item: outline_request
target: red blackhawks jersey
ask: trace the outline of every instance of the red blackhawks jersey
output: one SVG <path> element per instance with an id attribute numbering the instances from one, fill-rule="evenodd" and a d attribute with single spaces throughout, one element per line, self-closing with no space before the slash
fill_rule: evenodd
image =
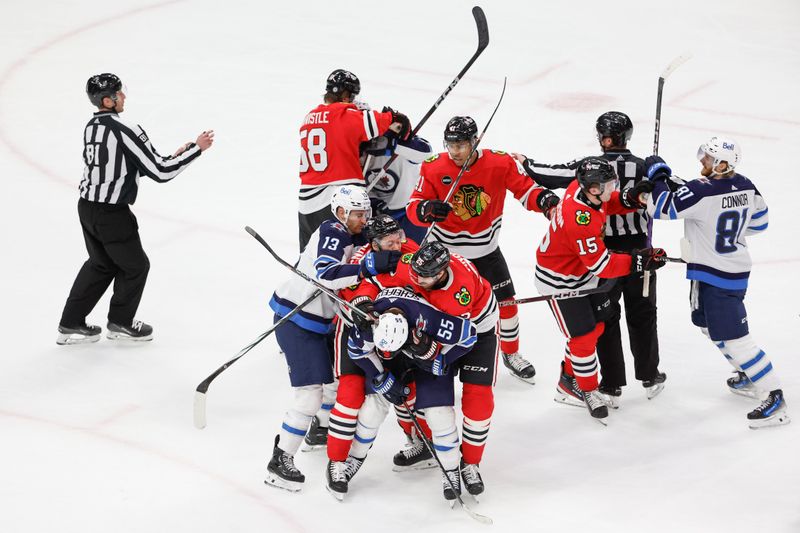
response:
<path id="1" fill-rule="evenodd" d="M 470 259 L 483 257 L 497 249 L 507 189 L 529 210 L 541 211 L 537 206 L 537 199 L 545 189 L 538 186 L 509 154 L 499 151 L 477 150 L 478 157 L 474 164 L 465 172 L 450 200 L 453 209 L 444 221 L 435 225 L 431 234 L 451 251 Z M 420 201 L 436 199 L 444 200 L 460 170 L 445 151 L 428 159 L 421 166 L 421 175 L 406 210 L 409 220 L 418 225 L 428 225 L 419 220 L 416 208 Z"/>
<path id="2" fill-rule="evenodd" d="M 580 190 L 576 179 L 567 188 L 563 198 L 551 216 L 551 223 L 537 251 L 537 261 L 535 283 L 540 294 L 551 294 L 578 289 L 596 288 L 601 278 L 615 278 L 629 274 L 631 267 L 631 255 L 610 253 L 605 246 L 603 239 L 607 215 L 619 215 L 634 212 L 621 204 L 619 191 L 614 191 L 609 201 L 598 207 L 590 205 Z"/>
<path id="3" fill-rule="evenodd" d="M 329 205 L 332 185 L 364 184 L 359 155 L 359 144 L 384 133 L 393 121 L 391 112 L 383 113 L 369 110 L 361 111 L 354 104 L 342 103 L 321 104 L 307 114 L 300 129 L 300 139 L 301 153 L 299 170 L 301 183 L 300 194 L 300 212 L 306 214 L 312 213 Z"/>
<path id="4" fill-rule="evenodd" d="M 452 254 L 448 269 L 448 280 L 443 287 L 430 291 L 425 290 L 412 281 L 410 268 L 412 253 L 406 253 L 401 259 L 394 274 L 380 274 L 368 280 L 364 280 L 355 291 L 355 295 L 367 295 L 374 299 L 380 290 L 390 287 L 409 287 L 437 309 L 444 313 L 467 318 L 474 324 L 478 333 L 494 331 L 499 319 L 499 307 L 489 282 L 480 276 L 472 263 L 458 254 Z"/>

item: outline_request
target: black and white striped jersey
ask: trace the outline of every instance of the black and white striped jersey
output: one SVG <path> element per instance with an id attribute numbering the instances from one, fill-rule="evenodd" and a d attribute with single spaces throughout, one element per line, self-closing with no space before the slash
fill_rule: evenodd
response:
<path id="1" fill-rule="evenodd" d="M 566 188 L 575 178 L 576 170 L 581 159 L 577 159 L 565 164 L 550 165 L 527 159 L 523 162 L 523 167 L 528 175 L 541 186 L 551 189 Z M 619 178 L 618 190 L 623 191 L 631 187 L 646 178 L 645 174 L 644 161 L 640 158 L 635 156 L 628 150 L 616 150 L 607 152 L 599 156 L 607 160 L 614 166 Z M 618 237 L 640 235 L 647 235 L 649 218 L 645 209 L 641 209 L 626 215 L 608 215 L 605 232 L 606 236 Z"/>
<path id="2" fill-rule="evenodd" d="M 200 148 L 192 142 L 184 152 L 176 156 L 161 156 L 155 149 L 141 126 L 125 122 L 113 111 L 96 112 L 86 127 L 84 133 L 84 149 L 83 156 L 85 167 L 79 189 L 81 198 L 94 202 L 114 204 L 133 204 L 137 197 L 139 176 L 144 175 L 158 182 L 167 182 L 176 176 L 201 154 Z"/>

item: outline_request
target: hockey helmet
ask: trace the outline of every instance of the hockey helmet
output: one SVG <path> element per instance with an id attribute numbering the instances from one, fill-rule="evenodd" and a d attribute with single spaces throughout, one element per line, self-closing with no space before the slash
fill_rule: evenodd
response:
<path id="1" fill-rule="evenodd" d="M 733 139 L 718 136 L 714 136 L 698 148 L 697 157 L 701 161 L 706 154 L 713 158 L 712 170 L 714 169 L 722 162 L 727 162 L 728 170 L 726 173 L 734 170 L 741 160 L 741 149 L 739 143 Z"/>
<path id="2" fill-rule="evenodd" d="M 576 177 L 582 189 L 586 190 L 594 184 L 603 186 L 607 183 L 615 181 L 617 176 L 613 166 L 605 159 L 590 157 L 580 161 L 577 168 Z"/>
<path id="3" fill-rule="evenodd" d="M 633 130 L 633 125 L 631 119 L 624 113 L 616 111 L 609 111 L 599 116 L 596 122 L 596 129 L 599 141 L 604 137 L 610 137 L 616 146 L 624 146 L 628 143 L 632 136 Z"/>
<path id="4" fill-rule="evenodd" d="M 455 116 L 448 121 L 444 131 L 444 143 L 468 140 L 471 140 L 477 137 L 478 131 L 476 122 L 470 116 Z"/>
<path id="5" fill-rule="evenodd" d="M 332 212 L 337 219 L 345 223 L 351 211 L 356 210 L 362 210 L 366 211 L 368 219 L 371 215 L 371 203 L 365 189 L 362 186 L 348 185 L 337 187 L 332 196 L 330 204 Z M 344 211 L 344 220 L 338 218 L 337 210 L 340 206 Z"/>
<path id="6" fill-rule="evenodd" d="M 425 244 L 412 256 L 411 263 L 411 270 L 418 276 L 429 278 L 434 277 L 447 268 L 450 260 L 450 254 L 447 248 L 441 243 L 437 241 L 433 241 Z"/>
<path id="7" fill-rule="evenodd" d="M 351 72 L 343 69 L 336 69 L 328 76 L 326 84 L 326 91 L 338 95 L 344 91 L 348 91 L 354 96 L 360 93 L 360 82 L 357 76 Z"/>
<path id="8" fill-rule="evenodd" d="M 103 73 L 92 76 L 88 79 L 86 85 L 86 93 L 91 103 L 96 107 L 102 107 L 102 101 L 104 97 L 108 97 L 115 101 L 117 92 L 123 89 L 123 85 L 119 77 L 111 73 Z"/>
<path id="9" fill-rule="evenodd" d="M 393 312 L 386 312 L 380 316 L 377 323 L 373 328 L 373 338 L 377 351 L 390 353 L 398 351 L 407 341 L 409 332 L 408 322 L 402 314 Z M 385 358 L 386 354 L 380 354 Z"/>
<path id="10" fill-rule="evenodd" d="M 380 214 L 367 221 L 364 231 L 364 234 L 367 240 L 371 242 L 375 239 L 380 239 L 386 236 L 403 231 L 398 222 L 390 216 L 386 214 Z"/>

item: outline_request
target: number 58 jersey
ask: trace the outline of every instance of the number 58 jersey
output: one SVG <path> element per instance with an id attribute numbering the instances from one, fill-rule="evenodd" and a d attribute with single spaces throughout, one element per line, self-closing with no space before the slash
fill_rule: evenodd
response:
<path id="1" fill-rule="evenodd" d="M 563 198 L 551 216 L 551 223 L 537 251 L 537 260 L 535 283 L 540 294 L 552 294 L 580 289 L 588 289 L 597 287 L 601 278 L 614 278 L 629 275 L 631 267 L 631 256 L 610 252 L 605 246 L 603 239 L 607 215 L 631 213 L 636 210 L 624 208 L 620 200 L 619 191 L 614 191 L 609 201 L 597 207 L 590 204 L 574 180 L 567 188 Z"/>

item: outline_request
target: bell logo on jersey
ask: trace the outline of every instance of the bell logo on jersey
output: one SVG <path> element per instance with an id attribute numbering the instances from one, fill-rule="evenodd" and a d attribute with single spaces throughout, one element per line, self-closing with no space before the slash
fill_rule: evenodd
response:
<path id="1" fill-rule="evenodd" d="M 576 215 L 576 223 L 579 225 L 589 225 L 591 221 L 591 213 L 588 211 L 577 210 Z"/>
<path id="2" fill-rule="evenodd" d="M 461 186 L 453 196 L 453 213 L 464 221 L 468 220 L 476 216 L 480 216 L 491 202 L 491 197 L 484 192 L 484 188 L 471 184 Z"/>
<path id="3" fill-rule="evenodd" d="M 468 306 L 471 301 L 471 295 L 466 288 L 462 286 L 460 290 L 455 295 L 455 299 L 463 306 Z"/>

